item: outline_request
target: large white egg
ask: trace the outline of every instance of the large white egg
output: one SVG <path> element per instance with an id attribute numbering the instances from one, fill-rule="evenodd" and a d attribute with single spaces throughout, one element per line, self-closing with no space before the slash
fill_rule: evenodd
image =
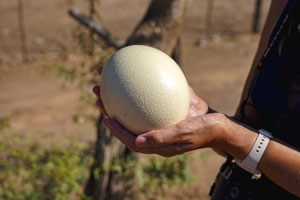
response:
<path id="1" fill-rule="evenodd" d="M 117 51 L 108 61 L 105 65 L 102 73 L 100 87 L 101 85 L 101 96 L 105 109 L 110 117 L 117 120 L 127 129 L 136 134 L 140 134 L 147 131 L 157 129 L 168 127 L 177 123 L 185 119 L 187 115 L 189 107 L 189 89 L 187 81 L 182 71 L 175 61 L 163 52 L 152 47 L 140 45 L 131 45 L 123 48 Z"/>

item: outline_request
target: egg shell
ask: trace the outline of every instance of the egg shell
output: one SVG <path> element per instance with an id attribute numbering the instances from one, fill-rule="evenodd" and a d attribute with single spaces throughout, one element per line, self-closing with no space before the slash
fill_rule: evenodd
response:
<path id="1" fill-rule="evenodd" d="M 138 135 L 146 131 L 168 127 L 173 125 L 185 119 L 188 113 L 190 101 L 189 96 L 189 87 L 186 79 L 180 68 L 175 61 L 162 51 L 148 46 L 140 45 L 131 45 L 123 48 L 117 51 L 108 61 L 105 65 L 102 72 L 100 84 L 101 88 L 101 96 L 105 109 L 110 117 L 117 120 L 123 126 L 130 131 Z"/>

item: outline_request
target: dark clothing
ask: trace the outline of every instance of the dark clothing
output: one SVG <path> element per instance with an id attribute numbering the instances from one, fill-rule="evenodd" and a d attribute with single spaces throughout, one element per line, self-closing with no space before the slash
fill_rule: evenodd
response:
<path id="1" fill-rule="evenodd" d="M 278 32 L 283 20 L 288 15 L 292 16 L 288 22 L 287 28 L 280 38 L 280 43 L 269 56 L 268 60 L 264 65 L 257 78 L 254 82 L 253 89 L 249 95 L 251 99 L 251 105 L 261 116 L 263 122 L 258 124 L 247 124 L 257 129 L 264 129 L 270 132 L 276 138 L 280 139 L 296 148 L 300 149 L 300 11 L 299 0 L 290 0 L 277 23 L 270 38 L 270 43 Z M 245 171 L 233 163 L 227 161 L 222 167 L 218 175 L 216 180 L 221 180 L 222 184 L 217 181 L 213 188 L 217 191 L 212 192 L 212 199 L 219 199 L 226 200 L 233 199 L 244 200 L 251 199 L 255 200 L 278 199 L 289 200 L 300 199 L 278 186 L 262 174 L 260 180 L 251 180 L 252 174 Z M 226 173 L 230 174 L 228 180 Z M 226 187 L 220 186 L 225 183 Z"/>
<path id="2" fill-rule="evenodd" d="M 262 127 L 256 127 L 265 129 L 272 133 L 274 137 L 278 138 L 295 147 L 300 149 L 300 99 L 297 99 L 297 94 L 292 94 L 295 93 L 300 92 L 300 32 L 297 27 L 300 23 L 299 15 L 292 18 L 292 23 L 282 39 L 283 43 L 282 48 L 275 51 L 264 68 L 257 80 L 252 95 L 251 95 L 254 108 L 264 116 L 265 122 Z M 280 19 L 273 32 L 271 38 L 273 37 L 280 25 Z M 288 9 L 286 9 L 282 14 L 281 18 L 285 16 Z M 290 109 L 296 109 L 293 111 Z"/>

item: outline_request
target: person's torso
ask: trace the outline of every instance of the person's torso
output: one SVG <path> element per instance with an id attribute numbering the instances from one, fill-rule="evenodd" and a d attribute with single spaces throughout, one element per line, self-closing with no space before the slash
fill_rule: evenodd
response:
<path id="1" fill-rule="evenodd" d="M 256 81 L 251 97 L 252 103 L 254 108 L 260 115 L 260 122 L 252 125 L 259 129 L 262 128 L 271 132 L 275 137 L 280 139 L 297 148 L 300 148 L 300 20 L 299 14 L 293 18 L 293 22 L 289 26 L 289 30 L 281 40 L 279 47 L 273 52 Z M 273 33 L 273 38 L 276 31 L 276 27 Z"/>
<path id="2" fill-rule="evenodd" d="M 300 13 L 300 7 L 296 6 L 298 11 L 293 18 L 288 30 L 280 40 L 280 44 L 270 56 L 255 82 L 252 92 L 250 95 L 250 103 L 253 115 L 248 116 L 245 112 L 247 124 L 257 129 L 265 129 L 272 133 L 273 136 L 280 139 L 296 148 L 300 149 Z M 290 193 L 289 193 L 271 181 L 266 176 L 262 175 L 261 179 L 256 181 L 251 180 L 247 183 L 253 192 L 253 199 L 300 199 Z M 276 33 L 280 26 L 280 20 L 274 29 L 270 39 L 274 38 Z M 288 13 L 288 9 L 287 9 L 282 13 L 281 20 Z M 292 0 L 290 0 L 291 5 Z"/>

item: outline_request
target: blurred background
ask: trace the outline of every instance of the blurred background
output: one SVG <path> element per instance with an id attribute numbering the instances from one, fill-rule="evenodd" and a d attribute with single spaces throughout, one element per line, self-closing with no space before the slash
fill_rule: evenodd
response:
<path id="1" fill-rule="evenodd" d="M 208 149 L 199 150 L 171 158 L 165 159 L 157 156 L 128 154 L 108 134 L 107 130 L 102 126 L 100 113 L 94 104 L 95 98 L 92 93 L 92 87 L 100 81 L 96 71 L 119 46 L 113 45 L 120 41 L 122 45 L 128 44 L 128 39 L 135 38 L 135 30 L 140 29 L 140 25 L 148 22 L 143 19 L 151 3 L 159 4 L 157 0 L 53 0 L 49 1 L 29 0 L 1 0 L 0 5 L 0 179 L 0 199 L 166 199 L 170 200 L 181 199 L 209 199 L 208 193 L 218 170 L 224 159 Z M 169 0 L 171 6 L 175 6 L 170 15 L 184 13 L 176 40 L 180 39 L 180 64 L 190 84 L 199 96 L 206 100 L 211 107 L 228 115 L 233 115 L 237 105 L 258 44 L 260 33 L 270 5 L 271 0 Z M 160 24 L 156 20 L 166 19 L 162 17 L 154 20 L 154 31 L 160 33 L 169 28 L 168 21 Z M 97 31 L 106 31 L 119 40 L 113 39 L 114 43 L 109 43 L 106 35 Z M 93 30 L 83 25 L 84 20 L 89 25 L 97 24 L 98 30 Z M 102 131 L 107 139 L 108 143 L 103 142 Z M 183 9 L 175 3 L 184 4 Z M 72 9 L 73 18 L 68 12 Z"/>

